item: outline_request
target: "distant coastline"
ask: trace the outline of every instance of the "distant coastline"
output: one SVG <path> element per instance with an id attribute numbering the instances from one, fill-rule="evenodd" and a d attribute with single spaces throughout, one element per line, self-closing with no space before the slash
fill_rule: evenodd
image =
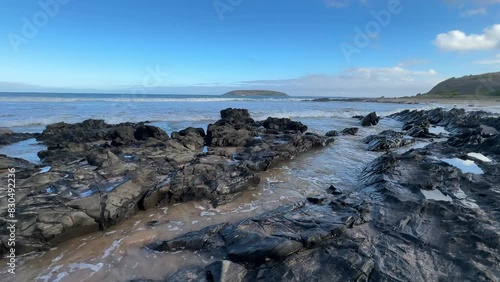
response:
<path id="1" fill-rule="evenodd" d="M 282 92 L 277 91 L 263 90 L 236 90 L 225 93 L 221 96 L 226 97 L 291 97 L 287 94 Z"/>

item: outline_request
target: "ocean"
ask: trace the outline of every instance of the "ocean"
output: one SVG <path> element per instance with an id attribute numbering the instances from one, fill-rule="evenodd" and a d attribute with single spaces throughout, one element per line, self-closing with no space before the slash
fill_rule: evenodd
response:
<path id="1" fill-rule="evenodd" d="M 169 132 L 191 126 L 205 127 L 210 123 L 219 119 L 220 110 L 231 107 L 249 109 L 254 119 L 258 120 L 270 117 L 286 117 L 305 122 L 309 120 L 311 126 L 315 129 L 315 121 L 323 119 L 349 119 L 354 115 L 361 115 L 375 110 L 381 115 L 385 115 L 409 108 L 422 108 L 422 105 L 380 104 L 353 102 L 315 102 L 305 101 L 318 97 L 260 98 L 237 98 L 202 95 L 157 95 L 79 94 L 25 93 L 0 93 L 0 128 L 8 128 L 18 132 L 41 132 L 47 124 L 59 122 L 75 123 L 88 119 L 102 119 L 109 123 L 149 121 Z"/>
<path id="2" fill-rule="evenodd" d="M 378 157 L 381 153 L 367 151 L 362 138 L 389 129 L 400 130 L 401 122 L 385 118 L 375 127 L 361 128 L 357 136 L 338 137 L 334 144 L 319 150 L 312 151 L 263 173 L 261 185 L 254 190 L 246 191 L 227 204 L 213 208 L 205 201 L 190 202 L 141 212 L 122 224 L 89 235 L 64 242 L 47 252 L 29 254 L 19 259 L 17 280 L 22 281 L 87 281 L 123 281 L 140 278 L 158 279 L 188 264 L 207 264 L 213 259 L 198 253 L 183 252 L 162 254 L 149 252 L 142 247 L 149 242 L 167 239 L 217 223 L 238 221 L 303 199 L 308 196 L 320 193 L 332 185 L 343 191 L 352 191 L 356 188 L 358 176 L 368 163 Z M 351 116 L 365 115 L 375 110 L 381 117 L 406 109 L 429 109 L 436 106 L 430 105 L 349 102 L 310 102 L 313 97 L 267 98 L 233 98 L 216 96 L 150 95 L 135 96 L 112 94 L 34 94 L 4 93 L 0 96 L 0 127 L 19 132 L 40 132 L 49 124 L 59 122 L 75 123 L 88 119 L 102 119 L 109 123 L 149 121 L 170 133 L 190 126 L 205 128 L 220 118 L 220 110 L 231 107 L 248 109 L 254 119 L 261 120 L 270 117 L 285 117 L 305 123 L 311 132 L 323 134 L 327 131 L 359 126 L 359 121 Z M 0 148 L 0 154 L 24 158 L 34 162 L 40 161 L 35 154 L 45 147 L 32 139 Z M 5 267 L 0 266 L 0 279 L 9 277 Z M 151 221 L 158 221 L 160 225 L 151 227 L 146 224 Z M 418 142 L 412 146 L 426 145 Z"/>

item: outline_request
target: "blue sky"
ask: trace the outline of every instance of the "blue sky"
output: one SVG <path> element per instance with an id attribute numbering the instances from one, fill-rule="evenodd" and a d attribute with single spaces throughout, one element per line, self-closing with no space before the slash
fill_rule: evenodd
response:
<path id="1" fill-rule="evenodd" d="M 157 0 L 143 1 L 115 0 L 49 0 L 31 1 L 1 0 L 3 5 L 0 14 L 0 91 L 143 93 L 190 94 L 220 94 L 231 89 L 266 89 L 281 90 L 293 95 L 361 96 L 400 96 L 426 92 L 436 83 L 449 77 L 496 71 L 500 70 L 500 0 L 430 0 L 426 1 L 396 0 L 308 0 L 282 1 L 258 0 L 194 0 L 172 1 Z"/>

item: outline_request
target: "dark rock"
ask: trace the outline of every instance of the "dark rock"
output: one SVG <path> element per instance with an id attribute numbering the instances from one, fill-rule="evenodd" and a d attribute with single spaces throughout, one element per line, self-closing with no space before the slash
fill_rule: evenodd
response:
<path id="1" fill-rule="evenodd" d="M 329 185 L 331 186 L 326 190 L 330 193 L 334 195 L 340 195 L 343 193 L 333 185 Z"/>
<path id="2" fill-rule="evenodd" d="M 147 125 L 143 125 L 138 127 L 135 131 L 134 136 L 137 140 L 146 140 L 149 138 L 154 138 L 161 141 L 165 141 L 169 139 L 169 137 L 167 133 L 161 129 L 157 127 Z"/>
<path id="3" fill-rule="evenodd" d="M 192 150 L 196 150 L 204 147 L 205 143 L 205 131 L 201 128 L 194 128 L 190 127 L 185 129 L 178 132 L 173 132 L 172 135 L 172 139 L 179 141 L 179 142 L 187 148 Z"/>
<path id="4" fill-rule="evenodd" d="M 179 131 L 180 136 L 197 135 L 202 136 L 200 137 L 204 137 L 206 136 L 205 131 L 203 128 L 197 128 L 189 127 L 185 129 Z"/>
<path id="5" fill-rule="evenodd" d="M 93 142 L 107 139 L 110 140 L 112 132 L 108 129 L 108 125 L 102 120 L 86 120 L 81 123 L 73 124 L 61 123 L 57 123 L 49 125 L 46 128 L 36 140 L 43 141 L 48 145 L 58 145 L 70 143 L 80 143 Z"/>
<path id="6" fill-rule="evenodd" d="M 151 249 L 162 252 L 185 247 L 185 251 L 199 251 L 218 260 L 217 269 L 225 269 L 221 261 L 229 259 L 236 267 L 239 281 L 444 281 L 498 281 L 500 277 L 498 252 L 500 243 L 498 203 L 500 199 L 500 169 L 497 163 L 477 162 L 484 174 L 463 173 L 460 169 L 439 160 L 463 156 L 470 152 L 480 152 L 493 159 L 499 159 L 499 135 L 484 137 L 481 130 L 470 126 L 486 123 L 479 113 L 431 111 L 422 114 L 432 125 L 435 120 L 447 123 L 452 132 L 449 141 L 431 144 L 424 148 L 411 150 L 401 155 L 389 152 L 376 159 L 363 170 L 355 191 L 346 191 L 339 199 L 329 200 L 323 195 L 308 197 L 308 202 L 280 208 L 237 223 L 216 225 L 166 241 L 153 244 Z M 274 159 L 277 153 L 270 148 L 290 148 L 290 143 L 275 147 L 268 142 L 253 140 L 243 154 L 237 155 L 243 160 L 248 160 L 248 156 L 254 156 L 259 164 Z M 378 141 L 377 148 L 394 148 L 405 144 L 404 133 L 388 131 L 368 138 L 368 142 Z M 208 279 L 215 279 L 216 275 L 211 271 L 206 273 Z M 339 191 L 332 185 L 327 192 L 334 193 Z M 282 157 L 290 155 L 289 150 Z M 413 115 L 410 111 L 403 115 Z M 489 119 L 488 124 L 496 124 Z"/>
<path id="7" fill-rule="evenodd" d="M 314 195 L 306 198 L 308 202 L 318 205 L 319 204 L 325 204 L 323 203 L 327 202 L 327 198 L 325 196 L 319 195 Z"/>
<path id="8" fill-rule="evenodd" d="M 150 227 L 154 227 L 159 225 L 160 223 L 159 221 L 155 220 L 151 221 L 150 221 L 146 223 L 146 226 Z"/>
<path id="9" fill-rule="evenodd" d="M 299 122 L 291 121 L 290 119 L 286 118 L 274 118 L 270 117 L 264 121 L 263 124 L 264 128 L 272 130 L 275 130 L 279 132 L 292 131 L 297 131 L 301 133 L 307 131 L 307 126 L 306 126 Z"/>
<path id="10" fill-rule="evenodd" d="M 338 131 L 334 130 L 330 131 L 325 134 L 325 136 L 330 137 L 335 137 L 340 135 L 340 133 Z"/>
<path id="11" fill-rule="evenodd" d="M 341 131 L 342 134 L 345 135 L 356 135 L 358 133 L 359 129 L 360 128 L 354 127 L 352 128 L 347 128 Z"/>
<path id="12" fill-rule="evenodd" d="M 361 125 L 366 127 L 367 126 L 374 126 L 378 124 L 380 119 L 377 115 L 376 112 L 373 112 L 363 118 L 361 121 Z"/>
<path id="13" fill-rule="evenodd" d="M 4 157 L 1 164 L 7 167 L 14 166 L 19 169 L 17 176 L 21 181 L 16 192 L 16 217 L 23 224 L 17 237 L 16 249 L 21 253 L 50 249 L 59 242 L 119 223 L 131 217 L 140 210 L 191 200 L 208 200 L 215 206 L 231 201 L 235 195 L 260 183 L 259 173 L 283 161 L 289 160 L 307 151 L 327 145 L 334 141 L 315 134 L 302 134 L 306 126 L 286 119 L 268 119 L 273 130 L 280 130 L 280 134 L 270 134 L 250 117 L 247 110 L 230 109 L 221 111 L 222 119 L 209 126 L 206 137 L 202 128 L 188 128 L 172 134 L 172 139 L 160 128 L 140 123 L 107 124 L 101 120 L 89 120 L 75 124 L 60 123 L 49 125 L 39 137 L 48 147 L 38 155 L 53 168 L 42 173 L 35 165 L 20 160 Z M 266 238 L 258 250 L 235 245 L 231 256 L 245 261 L 259 261 L 264 258 L 280 258 L 301 244 L 297 242 L 289 242 L 281 238 Z M 203 154 L 199 154 L 205 143 L 205 137 L 212 147 Z M 0 216 L 0 224 L 6 223 L 6 207 Z M 1 208 L 7 206 L 7 197 L 3 197 Z M 0 253 L 5 252 L 5 244 L 0 244 Z M 278 242 L 280 247 L 271 250 Z M 238 148 L 225 148 L 232 145 Z M 6 239 L 0 235 L 1 241 Z"/>
<path id="14" fill-rule="evenodd" d="M 113 138 L 112 143 L 113 146 L 120 146 L 134 143 L 137 141 L 134 135 L 135 131 L 133 127 L 131 126 L 121 126 L 116 128 Z"/>
<path id="15" fill-rule="evenodd" d="M 0 146 L 5 145 L 7 145 L 23 141 L 34 138 L 35 138 L 40 135 L 36 133 L 19 133 L 9 132 L 7 133 L 0 133 Z"/>
<path id="16" fill-rule="evenodd" d="M 217 125 L 209 124 L 207 132 L 207 145 L 217 147 L 241 147 L 245 145 L 247 141 L 255 136 L 255 132 L 244 128 L 238 129 L 230 125 Z"/>
<path id="17" fill-rule="evenodd" d="M 223 110 L 220 112 L 221 116 L 221 118 L 227 120 L 232 121 L 238 123 L 247 123 L 251 120 L 249 112 L 247 109 L 237 109 L 230 108 Z"/>
<path id="18" fill-rule="evenodd" d="M 208 281 L 206 271 L 202 268 L 194 266 L 190 267 L 178 270 L 177 272 L 161 280 L 161 281 L 170 282 L 191 282 Z"/>
<path id="19" fill-rule="evenodd" d="M 201 250 L 222 256 L 227 255 L 232 262 L 247 263 L 253 265 L 261 265 L 273 261 L 279 261 L 296 253 L 304 248 L 314 247 L 324 244 L 334 236 L 338 236 L 347 230 L 347 219 L 358 216 L 354 212 L 338 207 L 335 212 L 330 206 L 307 205 L 300 203 L 293 206 L 285 207 L 236 224 L 225 224 L 212 226 L 196 232 L 192 232 L 172 240 L 150 244 L 148 248 L 157 251 L 166 251 L 175 250 L 178 246 L 182 246 L 189 250 Z M 290 232 L 300 234 L 300 239 L 283 235 Z M 326 216 L 320 218 L 313 216 L 319 212 Z"/>
<path id="20" fill-rule="evenodd" d="M 243 266 L 232 262 L 228 260 L 223 260 L 221 261 L 217 261 L 205 267 L 206 272 L 207 276 L 207 281 L 220 282 L 243 282 L 247 272 L 246 268 Z"/>
<path id="21" fill-rule="evenodd" d="M 404 136 L 404 134 L 390 130 L 381 132 L 379 135 L 373 135 L 369 136 L 364 139 L 364 143 L 368 144 L 368 151 L 382 151 L 394 149 L 414 143 L 414 139 L 410 137 Z"/>

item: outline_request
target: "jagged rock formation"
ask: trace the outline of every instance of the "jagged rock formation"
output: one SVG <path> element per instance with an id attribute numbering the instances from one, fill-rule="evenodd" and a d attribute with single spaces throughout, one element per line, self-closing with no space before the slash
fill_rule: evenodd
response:
<path id="1" fill-rule="evenodd" d="M 308 150 L 325 146 L 334 140 L 313 134 L 302 133 L 308 128 L 302 124 L 285 119 L 268 119 L 262 122 L 255 122 L 245 109 L 226 109 L 221 112 L 221 120 L 209 126 L 207 134 L 201 128 L 188 128 L 169 135 L 160 128 L 143 123 L 126 123 L 111 125 L 101 120 L 89 120 L 76 124 L 57 123 L 48 126 L 37 138 L 48 146 L 47 150 L 40 152 L 39 156 L 44 162 L 38 166 L 22 160 L 1 156 L 0 177 L 5 178 L 9 167 L 16 167 L 16 218 L 19 222 L 16 246 L 19 255 L 34 250 L 45 250 L 59 242 L 116 224 L 128 218 L 140 210 L 189 200 L 208 199 L 214 206 L 231 200 L 235 194 L 258 184 L 260 180 L 259 173 L 282 161 L 286 161 Z M 0 252 L 7 250 L 7 198 L 3 189 L 0 204 L 2 211 L 0 217 L 1 239 Z M 204 146 L 210 147 L 203 153 Z"/>
<path id="2" fill-rule="evenodd" d="M 234 224 L 225 223 L 212 226 L 169 240 L 150 244 L 145 247 L 162 253 L 181 249 L 203 252 L 216 258 L 216 262 L 207 266 L 189 266 L 165 277 L 165 281 L 186 281 L 196 276 L 197 281 L 221 281 L 221 273 L 225 273 L 234 281 L 465 281 L 498 281 L 500 277 L 500 208 L 500 167 L 497 163 L 500 159 L 499 140 L 500 118 L 483 112 L 447 111 L 437 109 L 430 111 L 405 111 L 392 116 L 403 121 L 413 122 L 425 119 L 431 124 L 446 126 L 452 136 L 447 140 L 401 154 L 390 152 L 383 155 L 368 165 L 360 176 L 358 188 L 338 194 L 335 187 L 326 188 L 324 194 L 309 198 L 292 206 L 286 206 Z M 450 158 L 475 160 L 483 173 L 470 173 L 443 161 Z M 491 161 L 470 158 L 470 152 L 485 154 Z M 391 132 L 383 135 L 402 137 L 403 133 Z"/>

